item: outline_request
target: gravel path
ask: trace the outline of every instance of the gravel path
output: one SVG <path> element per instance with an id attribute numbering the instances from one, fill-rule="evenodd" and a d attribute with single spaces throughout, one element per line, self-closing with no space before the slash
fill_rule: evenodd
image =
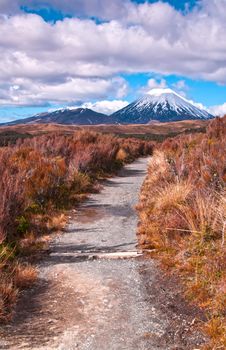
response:
<path id="1" fill-rule="evenodd" d="M 175 289 L 175 283 L 165 279 L 154 261 L 146 259 L 142 256 L 136 256 L 136 238 L 137 218 L 134 207 L 138 200 L 139 190 L 144 179 L 147 166 L 147 159 L 141 159 L 125 167 L 118 176 L 105 182 L 103 190 L 99 193 L 91 195 L 90 199 L 84 204 L 80 208 L 71 219 L 65 233 L 57 238 L 52 244 L 51 253 L 40 266 L 40 277 L 36 286 L 22 297 L 13 323 L 3 330 L 1 349 L 51 349 L 68 350 L 72 349 L 87 350 L 144 350 L 151 349 L 155 350 L 198 349 L 198 345 L 204 340 L 201 335 L 196 329 L 197 317 L 198 313 L 186 304 Z M 125 259 L 119 258 L 121 256 L 131 255 Z"/>

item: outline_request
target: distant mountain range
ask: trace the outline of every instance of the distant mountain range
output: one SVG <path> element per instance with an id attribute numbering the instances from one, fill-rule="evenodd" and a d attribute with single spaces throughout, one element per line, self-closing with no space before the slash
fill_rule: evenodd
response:
<path id="1" fill-rule="evenodd" d="M 32 124 L 40 124 L 51 123 L 67 125 L 89 125 L 108 124 L 112 124 L 112 118 L 101 113 L 96 112 L 90 109 L 84 108 L 67 108 L 61 109 L 51 112 L 47 112 L 43 113 L 27 118 L 13 121 L 14 122 L 5 123 L 5 125 Z"/>
<path id="2" fill-rule="evenodd" d="M 86 108 L 67 108 L 58 110 L 51 112 L 42 113 L 28 118 L 17 120 L 7 123 L 1 125 L 5 125 L 32 124 L 36 123 L 41 124 L 48 123 L 52 123 L 68 125 L 87 125 L 110 124 L 148 124 L 154 122 L 168 122 L 186 120 L 209 119 L 214 117 L 206 111 L 197 107 L 180 95 L 170 89 L 153 89 L 143 97 L 125 107 L 109 116 Z"/>

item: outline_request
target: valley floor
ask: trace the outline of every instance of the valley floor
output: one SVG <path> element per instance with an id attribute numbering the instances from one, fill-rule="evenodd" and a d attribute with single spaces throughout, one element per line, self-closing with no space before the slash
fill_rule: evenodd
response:
<path id="1" fill-rule="evenodd" d="M 64 234 L 57 237 L 52 244 L 50 253 L 39 267 L 39 279 L 35 286 L 21 297 L 14 321 L 1 331 L 0 349 L 35 349 L 126 350 L 148 349 L 175 350 L 198 349 L 204 338 L 198 330 L 199 320 L 202 316 L 198 311 L 186 304 L 179 292 L 174 281 L 164 277 L 156 262 L 136 253 L 136 243 L 137 217 L 134 207 L 138 201 L 138 194 L 146 173 L 147 159 L 143 158 L 125 167 L 118 176 L 105 182 L 103 189 L 100 193 L 91 195 L 90 199 L 72 216 Z"/>

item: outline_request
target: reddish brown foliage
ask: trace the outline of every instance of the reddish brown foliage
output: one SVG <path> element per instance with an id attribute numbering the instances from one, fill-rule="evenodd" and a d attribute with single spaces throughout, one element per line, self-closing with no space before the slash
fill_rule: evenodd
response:
<path id="1" fill-rule="evenodd" d="M 57 134 L 46 135 L 18 141 L 14 146 L 0 148 L 0 191 L 1 195 L 0 212 L 0 318 L 6 319 L 16 298 L 17 289 L 30 284 L 36 276 L 32 268 L 19 265 L 13 269 L 11 261 L 15 261 L 15 254 L 24 254 L 37 248 L 37 238 L 40 232 L 51 231 L 55 228 L 61 228 L 65 221 L 61 216 L 54 216 L 56 209 L 67 208 L 72 199 L 78 201 L 81 195 L 90 190 L 98 177 L 111 174 L 122 166 L 124 162 L 128 162 L 142 155 L 151 154 L 152 150 L 151 144 L 133 139 L 126 140 L 114 137 L 86 131 L 81 131 L 69 136 Z M 118 157 L 119 150 L 127 155 L 123 160 Z M 51 214 L 51 221 L 47 214 Z"/>
<path id="2" fill-rule="evenodd" d="M 210 320 L 206 327 L 208 333 L 211 337 L 211 342 L 206 349 L 222 349 L 226 347 L 226 242 L 225 234 L 226 228 L 226 117 L 219 119 L 215 119 L 210 123 L 206 134 L 186 135 L 166 140 L 155 154 L 150 164 L 147 178 L 142 189 L 141 199 L 138 207 L 140 214 L 141 224 L 139 230 L 139 242 L 145 248 L 155 248 L 157 256 L 161 259 L 164 266 L 180 275 L 185 286 L 186 295 L 205 309 Z"/>
<path id="3" fill-rule="evenodd" d="M 211 188 L 220 189 L 224 187 L 226 178 L 226 165 L 225 161 L 226 139 L 226 117 L 222 118 L 217 118 L 212 121 L 208 127 L 206 134 L 192 135 L 188 135 L 177 137 L 174 139 L 168 139 L 162 144 L 161 148 L 164 152 L 168 160 L 171 164 L 177 176 L 188 179 L 192 182 L 195 183 L 197 188 L 204 189 L 210 186 Z"/>
<path id="4" fill-rule="evenodd" d="M 128 140 L 118 139 L 112 136 L 107 136 L 91 132 L 85 132 L 81 131 L 72 136 L 48 135 L 18 142 L 16 146 L 0 149 L 0 189 L 2 196 L 2 200 L 0 204 L 0 237 L 1 241 L 7 236 L 11 238 L 12 234 L 16 232 L 17 218 L 22 215 L 27 208 L 35 205 L 41 208 L 49 206 L 61 206 L 70 194 L 72 190 L 76 188 L 79 193 L 84 190 L 82 182 L 86 183 L 87 188 L 87 178 L 77 176 L 82 173 L 94 179 L 99 175 L 113 172 L 123 164 L 117 158 L 117 154 L 120 148 L 125 150 L 128 155 L 127 161 L 146 154 L 151 153 L 151 145 L 141 141 L 130 139 Z"/>

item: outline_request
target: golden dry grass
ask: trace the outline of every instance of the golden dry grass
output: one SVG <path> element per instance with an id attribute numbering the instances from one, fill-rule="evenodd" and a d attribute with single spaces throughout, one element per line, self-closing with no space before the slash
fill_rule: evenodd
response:
<path id="1" fill-rule="evenodd" d="M 62 231 L 62 230 L 65 226 L 67 222 L 67 216 L 64 214 L 59 214 L 55 216 L 49 218 L 47 223 L 47 227 L 49 231 Z"/>
<path id="2" fill-rule="evenodd" d="M 226 143 L 226 117 L 211 122 L 206 135 L 181 136 L 173 140 L 168 140 L 155 152 L 148 169 L 148 175 L 143 185 L 138 208 L 140 219 L 138 235 L 140 246 L 144 249 L 154 248 L 156 250 L 152 254 L 160 259 L 164 267 L 180 276 L 183 284 L 186 297 L 205 310 L 208 320 L 204 327 L 205 330 L 210 337 L 210 342 L 204 349 L 226 349 L 226 243 L 225 236 L 226 214 L 226 193 L 225 189 L 226 159 L 225 147 Z"/>
<path id="3" fill-rule="evenodd" d="M 178 209 L 182 207 L 192 190 L 192 185 L 187 182 L 179 181 L 175 183 L 169 183 L 165 185 L 161 188 L 157 190 L 156 195 L 156 199 L 154 204 L 155 206 L 155 210 L 161 211 L 163 213 L 169 210 L 174 208 L 178 208 Z"/>
<path id="4" fill-rule="evenodd" d="M 124 149 L 120 148 L 117 153 L 116 158 L 118 160 L 122 162 L 125 162 L 128 158 L 129 155 L 127 153 Z"/>
<path id="5" fill-rule="evenodd" d="M 14 272 L 13 279 L 15 285 L 19 288 L 27 288 L 31 286 L 37 278 L 37 271 L 35 267 L 29 264 L 26 264 L 16 263 L 13 272 Z"/>

